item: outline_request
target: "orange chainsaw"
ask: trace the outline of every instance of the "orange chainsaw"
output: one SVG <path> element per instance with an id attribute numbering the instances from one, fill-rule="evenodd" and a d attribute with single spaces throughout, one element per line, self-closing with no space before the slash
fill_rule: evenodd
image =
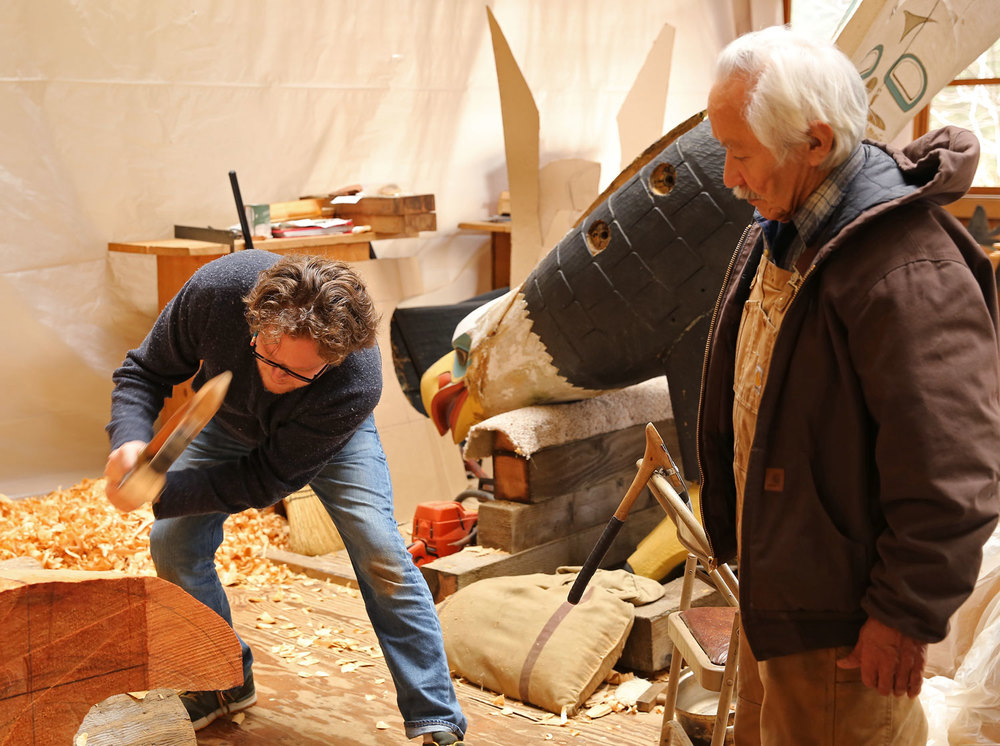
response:
<path id="1" fill-rule="evenodd" d="M 408 547 L 416 565 L 420 566 L 441 557 L 456 553 L 464 547 L 475 543 L 477 534 L 478 510 L 479 502 L 495 499 L 491 487 L 492 481 L 474 461 L 464 460 L 468 477 L 479 477 L 479 488 L 469 488 L 459 493 L 454 500 L 434 501 L 418 504 L 415 510 L 411 537 L 413 541 Z"/>

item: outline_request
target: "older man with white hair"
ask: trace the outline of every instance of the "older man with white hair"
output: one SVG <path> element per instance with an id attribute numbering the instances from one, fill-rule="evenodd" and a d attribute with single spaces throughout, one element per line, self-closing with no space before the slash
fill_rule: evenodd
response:
<path id="1" fill-rule="evenodd" d="M 743 630 L 736 725 L 736 744 L 748 744 L 925 744 L 927 727 L 918 699 L 927 644 L 945 637 L 949 618 L 973 588 L 986 539 L 997 521 L 1000 468 L 1000 366 L 996 283 L 986 254 L 942 205 L 961 197 L 971 183 L 978 159 L 978 142 L 957 127 L 930 133 L 901 150 L 862 140 L 868 110 L 864 83 L 848 58 L 832 46 L 778 27 L 742 36 L 721 52 L 707 110 L 713 133 L 726 149 L 724 183 L 757 209 L 724 281 L 710 336 L 699 417 L 699 453 L 704 521 L 717 556 L 738 559 Z"/>

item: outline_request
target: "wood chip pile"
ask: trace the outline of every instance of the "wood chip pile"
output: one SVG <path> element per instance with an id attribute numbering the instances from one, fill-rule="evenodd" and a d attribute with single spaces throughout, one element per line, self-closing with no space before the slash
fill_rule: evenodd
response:
<path id="1" fill-rule="evenodd" d="M 45 569 L 63 569 L 122 572 L 129 575 L 156 575 L 149 552 L 149 533 L 153 520 L 152 510 L 147 506 L 126 514 L 114 508 L 104 496 L 104 479 L 86 479 L 67 489 L 58 489 L 45 496 L 12 500 L 0 493 L 0 560 L 27 557 L 37 559 Z M 264 559 L 268 547 L 288 549 L 288 523 L 271 509 L 262 511 L 250 510 L 230 517 L 225 524 L 225 539 L 216 556 L 216 563 L 223 585 L 247 585 L 256 587 L 299 579 L 304 577 L 285 566 Z"/>

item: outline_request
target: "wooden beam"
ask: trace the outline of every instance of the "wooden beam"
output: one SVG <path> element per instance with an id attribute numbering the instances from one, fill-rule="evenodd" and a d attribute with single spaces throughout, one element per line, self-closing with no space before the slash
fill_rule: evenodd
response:
<path id="1" fill-rule="evenodd" d="M 70 742 L 81 721 L 94 704 L 114 694 L 158 688 L 185 689 L 226 689 L 243 683 L 240 643 L 231 629 L 218 615 L 173 584 L 156 577 L 128 577 L 118 573 L 0 568 L 0 618 L 5 626 L 0 651 L 0 746 L 64 746 Z"/>
<path id="2" fill-rule="evenodd" d="M 435 212 L 435 198 L 433 194 L 424 194 L 420 195 L 406 195 L 387 197 L 376 196 L 364 197 L 354 203 L 333 203 L 332 212 L 335 217 L 350 218 L 360 215 L 402 215 L 431 212 Z"/>
<path id="3" fill-rule="evenodd" d="M 536 573 L 552 573 L 562 566 L 581 566 L 603 532 L 604 526 L 599 525 L 514 554 L 502 552 L 485 553 L 475 548 L 466 549 L 420 566 L 437 603 L 460 589 L 483 578 Z M 637 543 L 648 534 L 663 517 L 663 511 L 658 504 L 656 506 L 632 512 L 606 556 L 601 566 L 606 568 L 621 565 L 634 550 Z"/>
<path id="4" fill-rule="evenodd" d="M 485 547 L 498 548 L 510 553 L 515 553 L 597 525 L 605 525 L 620 503 L 637 471 L 633 464 L 608 479 L 541 502 L 531 503 L 500 499 L 480 503 L 478 518 L 478 543 Z M 654 500 L 648 490 L 644 490 L 632 508 L 638 510 L 654 505 Z"/>
<path id="5" fill-rule="evenodd" d="M 317 556 L 308 556 L 269 547 L 265 555 L 268 560 L 286 565 L 298 572 L 317 579 L 326 580 L 348 587 L 355 588 L 359 587 L 353 567 L 345 550 Z"/>
<path id="6" fill-rule="evenodd" d="M 436 213 L 415 213 L 399 215 L 356 214 L 351 218 L 355 226 L 366 225 L 377 234 L 415 234 L 421 232 L 436 231 Z"/>
<path id="7" fill-rule="evenodd" d="M 592 484 L 618 478 L 622 470 L 631 469 L 634 475 L 636 461 L 642 458 L 645 445 L 645 422 L 622 429 L 541 449 L 527 457 L 517 454 L 506 435 L 497 432 L 493 455 L 494 487 L 497 498 L 527 502 L 537 502 L 583 489 Z M 675 423 L 671 420 L 653 422 L 671 454 L 679 453 Z"/>

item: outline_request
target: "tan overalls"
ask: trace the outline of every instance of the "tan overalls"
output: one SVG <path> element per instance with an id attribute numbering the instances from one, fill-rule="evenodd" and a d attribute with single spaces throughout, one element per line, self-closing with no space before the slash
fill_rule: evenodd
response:
<path id="1" fill-rule="evenodd" d="M 860 669 L 846 670 L 836 668 L 836 660 L 849 654 L 851 647 L 816 650 L 756 662 L 748 644 L 741 644 L 739 650 L 738 696 L 735 746 L 857 746 L 888 744 L 895 746 L 925 746 L 928 730 L 919 701 L 905 697 L 883 696 L 861 683 Z M 777 333 L 803 279 L 798 270 L 784 270 L 771 261 L 769 251 L 765 251 L 751 285 L 750 295 L 744 306 L 737 342 L 734 387 L 734 469 L 737 491 L 737 546 L 742 544 L 742 519 L 748 458 Z M 783 496 L 780 492 L 767 492 L 768 496 Z"/>

